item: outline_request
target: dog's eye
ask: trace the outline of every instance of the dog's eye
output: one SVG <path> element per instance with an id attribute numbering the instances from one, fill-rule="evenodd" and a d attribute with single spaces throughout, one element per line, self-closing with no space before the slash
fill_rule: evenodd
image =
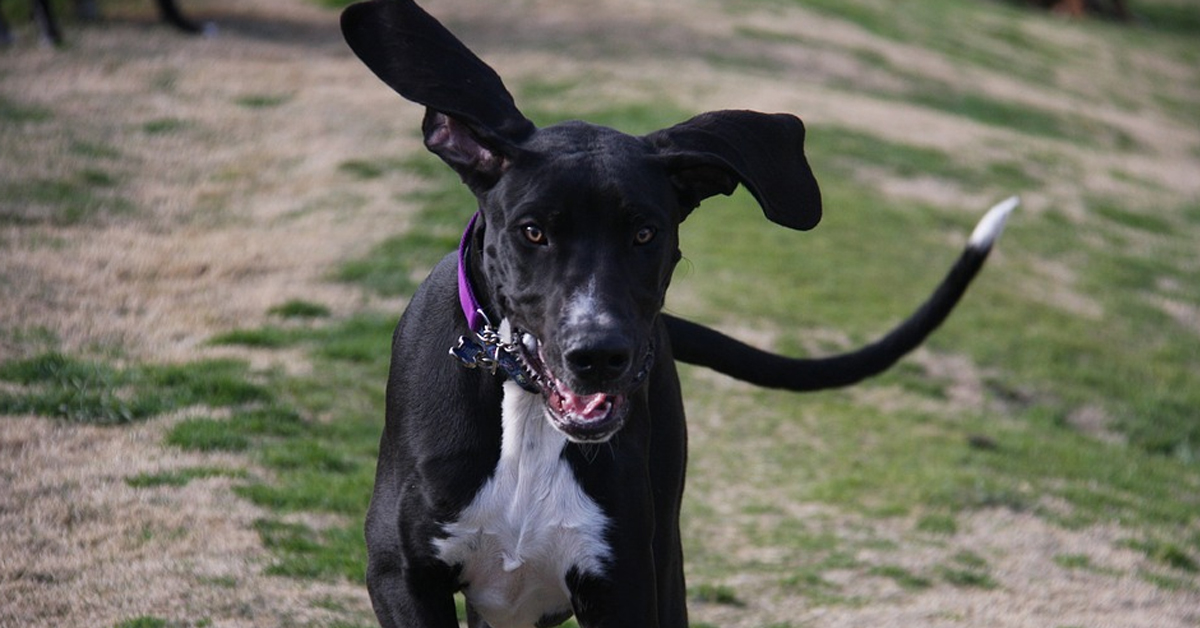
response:
<path id="1" fill-rule="evenodd" d="M 522 232 L 524 236 L 530 243 L 538 245 L 543 245 L 547 244 L 547 238 L 545 233 L 539 226 L 530 224 L 523 227 Z"/>
<path id="2" fill-rule="evenodd" d="M 656 236 L 657 230 L 652 227 L 644 227 L 638 231 L 635 236 L 635 244 L 640 245 L 644 245 L 650 243 Z"/>

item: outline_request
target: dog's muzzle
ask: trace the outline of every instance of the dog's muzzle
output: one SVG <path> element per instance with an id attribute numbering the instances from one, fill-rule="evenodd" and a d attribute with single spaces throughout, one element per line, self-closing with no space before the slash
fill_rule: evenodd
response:
<path id="1" fill-rule="evenodd" d="M 553 426 L 570 440 L 579 443 L 594 443 L 606 441 L 619 431 L 628 415 L 630 407 L 629 395 L 644 382 L 653 364 L 654 356 L 653 346 L 647 346 L 642 355 L 639 369 L 627 382 L 621 382 L 621 392 L 598 392 L 590 394 L 577 393 L 548 367 L 540 342 L 533 334 L 514 331 L 516 355 L 525 368 L 529 377 L 536 382 L 544 398 L 547 418 Z"/>
<path id="2" fill-rule="evenodd" d="M 621 392 L 577 393 L 548 367 L 540 342 L 534 335 L 515 329 L 507 330 L 507 320 L 501 329 L 511 338 L 504 341 L 501 332 L 487 324 L 473 336 L 462 336 L 450 352 L 466 368 L 482 368 L 494 374 L 502 373 L 526 391 L 543 396 L 547 418 L 553 427 L 574 443 L 604 443 L 620 430 L 629 413 L 629 395 L 645 381 L 654 362 L 654 346 L 648 345 L 642 354 L 639 370 L 626 382 L 621 382 Z"/>

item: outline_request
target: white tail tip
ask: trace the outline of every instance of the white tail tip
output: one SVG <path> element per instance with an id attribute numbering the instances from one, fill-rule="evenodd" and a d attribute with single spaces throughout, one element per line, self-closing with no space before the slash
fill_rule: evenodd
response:
<path id="1" fill-rule="evenodd" d="M 972 233 L 968 242 L 968 247 L 984 250 L 990 249 L 1003 232 L 1007 220 L 1012 211 L 1020 204 L 1020 198 L 1015 195 L 994 205 L 979 222 Z"/>

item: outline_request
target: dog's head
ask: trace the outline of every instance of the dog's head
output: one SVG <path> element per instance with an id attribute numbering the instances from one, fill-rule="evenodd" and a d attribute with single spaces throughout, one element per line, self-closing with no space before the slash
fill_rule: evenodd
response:
<path id="1" fill-rule="evenodd" d="M 711 112 L 640 138 L 584 122 L 568 122 L 539 129 L 520 112 L 498 75 L 433 18 L 409 0 L 374 0 L 349 7 L 342 16 L 342 29 L 351 48 L 377 76 L 404 97 L 427 107 L 423 128 L 426 146 L 456 171 L 478 198 L 481 219 L 473 232 L 470 270 L 481 301 L 518 331 L 522 354 L 541 384 L 551 422 L 572 440 L 591 443 L 609 438 L 623 425 L 631 398 L 645 379 L 654 359 L 653 330 L 679 253 L 678 224 L 704 199 L 746 185 L 772 221 L 796 229 L 810 229 L 821 219 L 820 191 L 803 154 L 804 126 L 795 116 L 744 111 Z"/>

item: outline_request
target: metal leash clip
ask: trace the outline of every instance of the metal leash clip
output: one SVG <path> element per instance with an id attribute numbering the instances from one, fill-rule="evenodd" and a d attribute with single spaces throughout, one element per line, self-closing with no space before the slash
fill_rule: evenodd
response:
<path id="1" fill-rule="evenodd" d="M 483 313 L 479 312 L 485 321 L 484 326 L 471 337 L 467 335 L 460 336 L 455 346 L 450 349 L 449 354 L 456 359 L 465 367 L 471 369 L 480 368 L 494 375 L 500 370 L 527 392 L 540 393 L 540 388 L 534 381 L 521 361 L 513 354 L 514 346 L 505 342 Z"/>
<path id="2" fill-rule="evenodd" d="M 459 338 L 456 345 L 450 349 L 450 355 L 459 360 L 463 366 L 470 369 L 481 368 L 488 370 L 494 374 L 498 364 L 494 357 L 488 354 L 487 349 L 474 338 L 464 335 Z"/>

